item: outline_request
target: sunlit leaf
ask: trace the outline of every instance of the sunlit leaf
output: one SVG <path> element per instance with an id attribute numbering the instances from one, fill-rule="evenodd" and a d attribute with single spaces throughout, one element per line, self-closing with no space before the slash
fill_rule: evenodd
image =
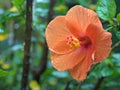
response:
<path id="1" fill-rule="evenodd" d="M 97 5 L 91 4 L 89 6 L 90 9 L 95 10 L 96 6 Z"/>
<path id="2" fill-rule="evenodd" d="M 114 0 L 99 0 L 96 7 L 96 12 L 98 13 L 99 17 L 103 19 L 104 20 L 109 20 L 113 18 L 114 18 L 114 17 L 116 13 L 116 5 Z"/>
<path id="3" fill-rule="evenodd" d="M 38 81 L 33 80 L 31 82 L 30 80 L 29 86 L 31 89 L 32 90 L 40 90 L 40 85 L 36 82 Z"/>
<path id="4" fill-rule="evenodd" d="M 8 38 L 8 34 L 0 34 L 0 41 L 3 41 L 7 39 Z"/>
<path id="5" fill-rule="evenodd" d="M 57 12 L 66 13 L 66 11 L 69 9 L 64 5 L 60 5 L 56 7 L 55 8 L 55 9 Z"/>
<path id="6" fill-rule="evenodd" d="M 12 12 L 16 12 L 17 14 L 18 10 L 16 6 L 14 6 L 9 10 Z"/>
<path id="7" fill-rule="evenodd" d="M 6 70 L 10 68 L 10 64 L 3 64 L 1 65 L 2 69 Z"/>

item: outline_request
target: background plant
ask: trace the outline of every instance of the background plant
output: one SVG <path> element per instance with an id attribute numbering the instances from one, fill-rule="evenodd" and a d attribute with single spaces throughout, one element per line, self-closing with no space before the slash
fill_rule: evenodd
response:
<path id="1" fill-rule="evenodd" d="M 119 90 L 120 84 L 120 50 L 120 0 L 73 0 L 59 0 L 33 0 L 32 9 L 33 7 L 32 18 L 32 26 L 31 47 L 30 64 L 27 89 L 34 90 L 76 90 L 74 89 L 83 90 Z M 72 6 L 76 5 L 79 4 L 87 8 L 89 8 L 97 12 L 98 16 L 99 16 L 103 25 L 104 29 L 112 33 L 112 51 L 108 58 L 99 64 L 95 64 L 92 69 L 89 73 L 87 79 L 81 83 L 80 83 L 76 81 L 71 78 L 68 72 L 59 72 L 55 70 L 51 64 L 49 54 L 49 52 L 46 45 L 44 32 L 47 25 L 53 18 L 59 15 L 65 15 L 65 14 Z M 26 1 L 24 0 L 0 0 L 0 90 L 19 90 L 21 86 L 22 72 L 23 68 L 24 46 L 25 42 L 24 41 L 26 26 L 25 27 L 26 19 Z"/>

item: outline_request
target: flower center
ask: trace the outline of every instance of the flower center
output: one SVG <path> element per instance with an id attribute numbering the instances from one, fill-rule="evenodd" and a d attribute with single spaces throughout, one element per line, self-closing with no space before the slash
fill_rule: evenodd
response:
<path id="1" fill-rule="evenodd" d="M 66 44 L 70 47 L 68 48 L 75 49 L 77 48 L 80 47 L 80 41 L 76 38 L 72 36 L 68 36 L 66 40 Z"/>
<path id="2" fill-rule="evenodd" d="M 82 45 L 87 48 L 91 45 L 92 42 L 91 41 L 89 37 L 86 36 L 84 37 L 79 38 L 79 39 L 81 43 L 81 45 Z"/>
<path id="3" fill-rule="evenodd" d="M 77 38 L 73 36 L 68 36 L 66 39 L 66 43 L 69 47 L 71 49 L 76 49 L 80 47 L 81 46 L 85 48 L 89 48 L 90 47 L 92 43 L 89 37 L 85 36 L 83 37 Z"/>

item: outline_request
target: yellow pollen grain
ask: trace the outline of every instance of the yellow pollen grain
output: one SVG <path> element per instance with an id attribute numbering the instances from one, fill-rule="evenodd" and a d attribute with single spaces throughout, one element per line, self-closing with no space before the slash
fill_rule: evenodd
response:
<path id="1" fill-rule="evenodd" d="M 73 40 L 71 41 L 68 39 L 67 44 L 69 46 L 70 49 L 76 49 L 76 48 L 80 47 L 80 41 L 77 39 L 78 38 L 72 37 Z M 69 37 L 68 37 L 69 38 Z M 70 38 L 71 38 L 71 37 Z"/>

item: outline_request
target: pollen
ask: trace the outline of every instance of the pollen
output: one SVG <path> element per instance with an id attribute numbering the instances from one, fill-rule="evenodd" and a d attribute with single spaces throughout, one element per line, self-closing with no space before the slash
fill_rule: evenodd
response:
<path id="1" fill-rule="evenodd" d="M 68 48 L 75 49 L 77 48 L 80 47 L 80 41 L 76 38 L 72 36 L 68 36 L 66 40 L 66 44 L 70 47 Z"/>

